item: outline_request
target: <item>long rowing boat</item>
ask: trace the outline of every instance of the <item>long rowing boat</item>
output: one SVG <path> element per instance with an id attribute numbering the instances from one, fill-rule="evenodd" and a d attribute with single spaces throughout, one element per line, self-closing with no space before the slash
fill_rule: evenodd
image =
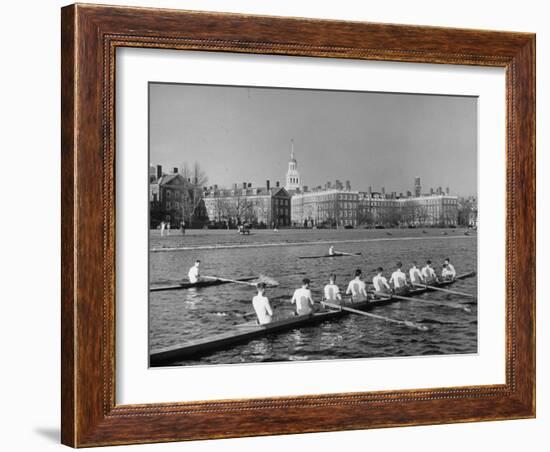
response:
<path id="1" fill-rule="evenodd" d="M 198 358 L 240 343 L 245 343 L 255 338 L 290 330 L 300 327 L 337 319 L 350 313 L 343 310 L 329 310 L 308 315 L 296 316 L 276 321 L 266 325 L 259 325 L 255 322 L 250 322 L 239 325 L 232 331 L 198 340 L 153 351 L 150 355 L 150 366 L 155 367 L 166 365 L 179 361 Z M 368 311 L 374 307 L 401 301 L 391 296 L 350 304 L 355 309 Z M 426 287 L 411 290 L 408 295 L 415 296 L 434 290 Z M 475 271 L 457 276 L 456 280 L 460 280 L 475 276 Z M 451 285 L 452 281 L 440 282 L 436 287 L 441 287 Z"/>
<path id="2" fill-rule="evenodd" d="M 202 280 L 195 283 L 188 282 L 184 282 L 173 285 L 165 286 L 150 287 L 150 292 L 168 291 L 175 290 L 194 288 L 201 288 L 220 285 L 233 283 L 233 281 L 225 279 L 214 279 L 212 280 Z M 257 277 L 248 277 L 246 278 L 242 278 L 235 280 L 243 282 L 250 281 L 257 279 Z"/>
<path id="3" fill-rule="evenodd" d="M 343 257 L 354 256 L 358 256 L 362 254 L 360 253 L 336 253 L 332 254 L 319 255 L 305 256 L 300 256 L 299 259 L 307 259 L 326 258 Z"/>

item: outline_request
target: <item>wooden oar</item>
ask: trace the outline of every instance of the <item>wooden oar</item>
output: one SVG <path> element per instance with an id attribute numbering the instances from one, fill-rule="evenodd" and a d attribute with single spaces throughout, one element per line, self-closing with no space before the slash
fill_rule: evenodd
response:
<path id="1" fill-rule="evenodd" d="M 419 284 L 415 283 L 414 285 L 418 287 L 428 288 L 429 289 L 448 293 L 467 297 L 476 298 L 478 298 L 474 295 L 470 294 L 452 290 L 440 288 L 440 287 L 433 286 L 424 284 Z"/>
<path id="2" fill-rule="evenodd" d="M 334 254 L 337 255 L 357 256 L 363 254 L 361 253 L 350 253 L 339 251 L 334 251 Z"/>
<path id="3" fill-rule="evenodd" d="M 469 307 L 458 304 L 452 303 L 441 302 L 421 299 L 393 294 L 391 296 L 394 298 L 400 299 L 408 301 L 413 301 L 422 303 L 435 305 L 447 307 L 455 309 L 460 309 L 466 312 L 471 312 L 471 309 Z"/>
<path id="4" fill-rule="evenodd" d="M 324 301 L 320 303 L 335 309 L 342 310 L 350 312 L 355 314 L 373 318 L 384 321 L 402 325 L 413 328 L 423 331 L 427 331 L 429 329 L 427 326 L 418 324 L 413 322 L 395 319 L 383 316 L 365 312 L 345 306 Z"/>
<path id="5" fill-rule="evenodd" d="M 201 276 L 201 278 L 223 281 L 232 283 L 248 285 L 249 286 L 257 287 L 258 282 L 266 282 L 266 285 L 273 287 L 278 285 L 278 282 L 269 278 L 260 276 L 257 282 L 253 282 L 243 281 L 215 276 Z M 262 281 L 263 277 L 266 281 Z"/>

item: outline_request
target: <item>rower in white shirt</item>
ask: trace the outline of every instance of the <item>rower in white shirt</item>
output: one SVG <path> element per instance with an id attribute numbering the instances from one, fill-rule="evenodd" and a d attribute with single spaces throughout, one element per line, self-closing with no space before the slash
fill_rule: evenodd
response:
<path id="1" fill-rule="evenodd" d="M 265 295 L 266 284 L 262 282 L 257 284 L 258 294 L 253 298 L 252 303 L 257 316 L 257 320 L 260 325 L 268 324 L 272 322 L 273 316 L 273 310 L 270 304 L 268 299 Z"/>
<path id="2" fill-rule="evenodd" d="M 342 297 L 341 297 L 338 285 L 334 282 L 336 281 L 336 276 L 332 273 L 329 278 L 329 282 L 324 288 L 324 300 L 332 303 L 336 303 L 340 304 L 342 301 Z"/>
<path id="3" fill-rule="evenodd" d="M 188 278 L 190 283 L 196 283 L 199 281 L 200 277 L 199 269 L 201 261 L 197 259 L 194 264 L 189 270 L 188 274 Z"/>
<path id="4" fill-rule="evenodd" d="M 389 284 L 393 286 L 394 291 L 400 293 L 406 292 L 408 289 L 407 281 L 405 273 L 402 270 L 402 263 L 397 261 L 396 270 L 392 274 L 390 278 Z"/>
<path id="5" fill-rule="evenodd" d="M 442 278 L 448 280 L 454 280 L 456 277 L 456 271 L 454 267 L 450 262 L 450 258 L 446 258 L 444 261 L 442 273 Z"/>
<path id="6" fill-rule="evenodd" d="M 412 285 L 422 284 L 423 283 L 423 279 L 421 271 L 417 266 L 417 262 L 415 261 L 414 261 L 412 266 L 409 271 L 410 280 Z"/>
<path id="7" fill-rule="evenodd" d="M 330 255 L 328 256 L 332 256 L 335 255 L 334 247 L 332 244 L 329 248 L 328 254 Z"/>
<path id="8" fill-rule="evenodd" d="M 431 266 L 432 263 L 431 260 L 427 260 L 425 265 L 422 269 L 422 276 L 425 284 L 431 284 L 437 281 L 437 276 L 434 269 Z"/>
<path id="9" fill-rule="evenodd" d="M 346 290 L 346 294 L 351 294 L 351 301 L 355 303 L 358 302 L 366 301 L 368 297 L 366 289 L 366 285 L 362 278 L 362 272 L 359 268 L 355 272 L 355 278 L 351 281 L 350 281 Z"/>
<path id="10" fill-rule="evenodd" d="M 302 287 L 295 290 L 291 302 L 296 305 L 296 315 L 307 315 L 313 313 L 313 309 L 314 301 L 313 302 L 311 291 L 309 287 L 311 281 L 307 278 L 302 279 Z"/>
<path id="11" fill-rule="evenodd" d="M 377 271 L 377 275 L 373 278 L 373 284 L 375 289 L 375 293 L 378 294 L 386 294 L 391 292 L 391 288 L 387 280 L 383 275 L 383 269 L 382 267 L 378 267 L 376 271 Z"/>

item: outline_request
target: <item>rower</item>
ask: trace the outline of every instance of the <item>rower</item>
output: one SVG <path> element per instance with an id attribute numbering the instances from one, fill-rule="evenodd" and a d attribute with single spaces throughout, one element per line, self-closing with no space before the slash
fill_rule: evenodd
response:
<path id="1" fill-rule="evenodd" d="M 423 279 L 421 271 L 417 266 L 417 262 L 413 260 L 413 264 L 409 271 L 410 281 L 412 285 L 421 284 L 423 283 Z"/>
<path id="2" fill-rule="evenodd" d="M 456 271 L 454 267 L 450 262 L 450 258 L 446 258 L 444 261 L 442 273 L 442 277 L 443 279 L 453 281 L 456 277 Z"/>
<path id="3" fill-rule="evenodd" d="M 389 281 L 390 285 L 393 285 L 393 288 L 396 293 L 404 293 L 408 291 L 407 282 L 406 276 L 402 269 L 403 264 L 401 262 L 397 262 L 396 269 L 392 274 Z"/>
<path id="4" fill-rule="evenodd" d="M 189 270 L 188 274 L 188 278 L 190 283 L 196 283 L 199 281 L 200 277 L 199 269 L 201 261 L 197 259 L 194 264 Z"/>
<path id="5" fill-rule="evenodd" d="M 328 256 L 334 256 L 335 254 L 334 247 L 332 244 L 329 248 L 328 254 L 330 255 Z"/>
<path id="6" fill-rule="evenodd" d="M 291 302 L 296 305 L 296 315 L 305 315 L 312 314 L 314 302 L 312 298 L 310 287 L 310 281 L 307 277 L 302 280 L 302 287 L 295 290 Z"/>
<path id="7" fill-rule="evenodd" d="M 252 301 L 253 307 L 256 313 L 257 317 L 258 324 L 262 325 L 271 323 L 273 316 L 273 310 L 268 299 L 265 295 L 266 284 L 263 282 L 257 283 L 257 288 L 258 292 L 256 296 L 254 296 Z"/>
<path id="8" fill-rule="evenodd" d="M 360 268 L 355 271 L 355 278 L 351 281 L 350 281 L 346 290 L 346 294 L 351 294 L 351 301 L 354 303 L 365 301 L 367 300 L 368 296 L 367 297 L 366 285 L 362 278 L 362 272 Z"/>
<path id="9" fill-rule="evenodd" d="M 340 304 L 342 300 L 339 289 L 335 282 L 337 277 L 332 273 L 329 278 L 329 282 L 324 288 L 324 300 L 332 303 L 336 303 Z"/>
<path id="10" fill-rule="evenodd" d="M 375 289 L 375 293 L 383 295 L 386 294 L 391 293 L 391 288 L 387 280 L 383 275 L 383 268 L 378 266 L 377 270 L 377 275 L 373 279 L 373 284 Z"/>
<path id="11" fill-rule="evenodd" d="M 427 260 L 425 265 L 422 269 L 422 276 L 425 284 L 431 284 L 435 282 L 437 282 L 437 276 L 434 270 L 431 266 L 432 263 L 431 260 Z"/>

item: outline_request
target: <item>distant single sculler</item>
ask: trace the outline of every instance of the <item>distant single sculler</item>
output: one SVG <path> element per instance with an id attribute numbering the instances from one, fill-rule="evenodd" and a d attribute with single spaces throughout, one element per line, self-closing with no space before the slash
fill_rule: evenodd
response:
<path id="1" fill-rule="evenodd" d="M 199 281 L 200 277 L 200 273 L 199 269 L 200 265 L 200 260 L 197 259 L 194 264 L 189 270 L 188 274 L 188 278 L 190 283 L 196 283 Z"/>

